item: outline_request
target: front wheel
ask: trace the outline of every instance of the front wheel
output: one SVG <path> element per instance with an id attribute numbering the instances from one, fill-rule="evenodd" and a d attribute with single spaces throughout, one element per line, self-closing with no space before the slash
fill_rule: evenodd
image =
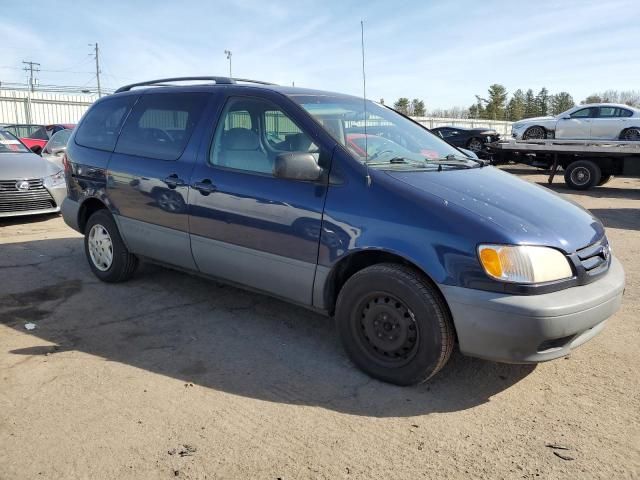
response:
<path id="1" fill-rule="evenodd" d="M 105 210 L 99 210 L 89 217 L 86 227 L 84 240 L 86 257 L 93 272 L 100 280 L 111 283 L 127 281 L 133 274 L 138 264 L 138 258 L 128 251 L 119 233 L 115 222 L 110 214 Z"/>
<path id="2" fill-rule="evenodd" d="M 410 385 L 424 382 L 436 374 L 447 362 L 453 349 L 455 335 L 449 311 L 439 292 L 418 272 L 411 268 L 397 264 L 378 264 L 364 269 L 353 275 L 341 289 L 336 306 L 336 322 L 343 345 L 352 361 L 367 374 L 384 381 L 400 385 Z"/>
<path id="3" fill-rule="evenodd" d="M 467 148 L 473 152 L 476 153 L 480 152 L 483 148 L 484 144 L 483 143 L 480 139 L 476 138 L 472 138 L 467 144 Z"/>
<path id="4" fill-rule="evenodd" d="M 543 127 L 539 126 L 534 126 L 526 130 L 523 135 L 523 140 L 536 139 L 547 139 L 547 132 Z"/>

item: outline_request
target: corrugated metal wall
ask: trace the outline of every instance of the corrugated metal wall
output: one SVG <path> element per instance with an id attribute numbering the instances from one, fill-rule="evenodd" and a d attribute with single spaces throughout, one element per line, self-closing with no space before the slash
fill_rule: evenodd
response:
<path id="1" fill-rule="evenodd" d="M 25 123 L 45 124 L 58 123 L 77 123 L 83 114 L 95 100 L 96 96 L 79 94 L 75 95 L 61 93 L 15 90 L 0 89 L 0 124 Z"/>
<path id="2" fill-rule="evenodd" d="M 0 123 L 34 123 L 39 124 L 62 123 L 77 123 L 81 116 L 96 99 L 96 95 L 85 95 L 81 94 L 73 95 L 49 92 L 29 92 L 22 90 L 16 90 L 0 89 Z M 504 136 L 509 136 L 512 122 L 486 120 L 422 117 L 414 117 L 418 122 L 429 128 L 448 125 L 475 128 L 492 128 Z M 287 119 L 267 113 L 267 125 L 271 131 L 282 133 L 297 133 L 297 128 Z M 239 112 L 237 117 L 232 120 L 234 126 L 244 126 L 251 119 L 243 117 Z M 179 124 L 181 120 L 174 118 L 166 118 L 167 126 Z"/>

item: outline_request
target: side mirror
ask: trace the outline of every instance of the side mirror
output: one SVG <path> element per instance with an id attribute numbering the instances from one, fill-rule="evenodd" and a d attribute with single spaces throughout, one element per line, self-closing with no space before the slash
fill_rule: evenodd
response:
<path id="1" fill-rule="evenodd" d="M 36 154 L 41 155 L 42 148 L 38 145 L 34 145 L 30 147 L 30 149 L 31 151 Z"/>
<path id="2" fill-rule="evenodd" d="M 286 152 L 278 155 L 275 160 L 274 171 L 274 176 L 278 178 L 307 181 L 315 181 L 319 179 L 322 173 L 322 169 L 317 163 L 315 158 L 311 153 L 305 152 Z"/>
<path id="3" fill-rule="evenodd" d="M 563 116 L 562 119 L 565 120 L 569 120 L 573 117 L 567 115 L 565 116 Z"/>

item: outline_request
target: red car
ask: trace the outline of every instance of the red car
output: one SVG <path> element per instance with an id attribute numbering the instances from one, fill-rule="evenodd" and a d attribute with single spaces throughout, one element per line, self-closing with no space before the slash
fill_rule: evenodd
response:
<path id="1" fill-rule="evenodd" d="M 368 151 L 368 156 L 372 156 L 381 151 L 386 150 L 394 151 L 398 153 L 407 152 L 409 155 L 417 153 L 427 158 L 438 158 L 438 151 L 420 148 L 419 152 L 412 152 L 398 144 L 388 139 L 377 135 L 357 133 L 347 133 L 346 138 L 347 146 L 355 153 L 361 157 L 365 157 L 365 143 Z"/>
<path id="2" fill-rule="evenodd" d="M 61 130 L 68 129 L 72 130 L 75 126 L 74 124 L 54 124 L 48 125 L 26 124 L 15 124 L 11 125 L 2 126 L 2 129 L 8 131 L 17 137 L 30 149 L 36 153 L 40 153 L 52 135 Z"/>

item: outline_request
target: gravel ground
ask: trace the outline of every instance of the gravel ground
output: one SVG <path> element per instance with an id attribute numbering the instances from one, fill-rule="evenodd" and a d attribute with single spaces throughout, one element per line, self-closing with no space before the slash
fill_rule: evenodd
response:
<path id="1" fill-rule="evenodd" d="M 571 192 L 558 185 L 553 189 L 592 210 L 605 223 L 614 251 L 625 267 L 628 281 L 622 310 L 612 318 L 604 332 L 566 358 L 536 366 L 503 365 L 454 355 L 448 366 L 428 384 L 411 388 L 394 387 L 368 378 L 349 363 L 337 341 L 331 320 L 273 299 L 146 264 L 132 281 L 119 285 L 102 284 L 89 272 L 80 237 L 56 217 L 0 221 L 0 479 L 38 478 L 259 478 L 263 479 L 480 478 L 640 478 L 640 315 L 640 180 L 617 178 L 606 186 L 584 193 Z M 532 181 L 543 182 L 545 178 L 528 169 L 511 170 Z M 26 322 L 36 324 L 34 331 L 25 329 Z"/>

